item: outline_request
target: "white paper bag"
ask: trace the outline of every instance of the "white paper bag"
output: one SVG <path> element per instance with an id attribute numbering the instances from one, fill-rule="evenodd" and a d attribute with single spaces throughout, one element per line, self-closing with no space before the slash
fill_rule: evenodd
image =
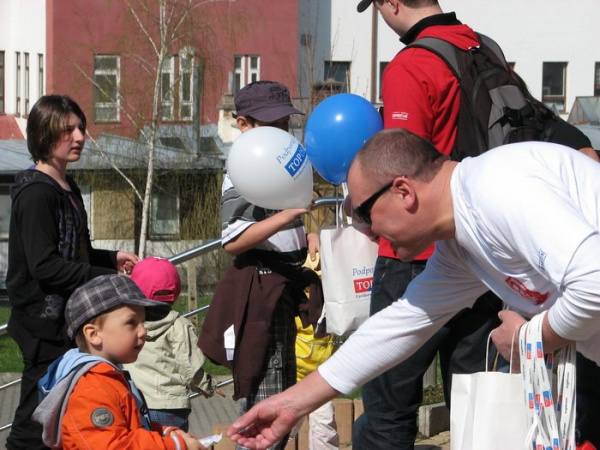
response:
<path id="1" fill-rule="evenodd" d="M 531 448 L 526 441 L 528 430 L 524 393 L 524 383 L 520 374 L 512 374 L 497 372 L 480 372 L 472 374 L 455 374 L 452 379 L 451 400 L 451 450 L 526 450 Z"/>
<path id="2" fill-rule="evenodd" d="M 320 233 L 320 253 L 322 273 L 322 281 L 326 315 L 327 332 L 341 336 L 346 335 L 356 330 L 369 316 L 369 309 L 374 267 L 377 256 L 378 246 L 365 235 L 350 225 L 344 228 L 322 229 Z"/>

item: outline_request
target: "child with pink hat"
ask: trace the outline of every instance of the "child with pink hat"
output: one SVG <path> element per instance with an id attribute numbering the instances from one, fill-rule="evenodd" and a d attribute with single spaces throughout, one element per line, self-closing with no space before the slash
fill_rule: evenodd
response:
<path id="1" fill-rule="evenodd" d="M 126 367 L 139 389 L 144 393 L 152 421 L 165 425 L 176 426 L 187 431 L 189 426 L 188 419 L 191 409 L 189 396 L 190 390 L 208 397 L 215 394 L 215 386 L 212 377 L 202 369 L 206 357 L 196 344 L 197 336 L 195 326 L 188 320 L 172 309 L 164 319 L 158 321 L 145 323 L 147 334 L 146 343 L 136 362 Z M 181 281 L 175 266 L 165 258 L 149 257 L 134 265 L 131 277 L 147 298 L 167 303 L 172 305 L 177 299 L 181 291 Z"/>

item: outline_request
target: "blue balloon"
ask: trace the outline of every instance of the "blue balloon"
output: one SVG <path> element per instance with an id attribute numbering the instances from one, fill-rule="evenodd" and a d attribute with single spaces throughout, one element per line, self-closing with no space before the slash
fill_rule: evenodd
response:
<path id="1" fill-rule="evenodd" d="M 346 174 L 352 160 L 358 151 L 371 136 L 383 128 L 383 123 L 380 115 L 373 105 L 367 100 L 355 94 L 338 94 L 327 98 L 317 105 L 308 118 L 305 131 L 305 148 L 311 164 L 323 178 L 333 184 L 338 184 L 346 181 Z"/>

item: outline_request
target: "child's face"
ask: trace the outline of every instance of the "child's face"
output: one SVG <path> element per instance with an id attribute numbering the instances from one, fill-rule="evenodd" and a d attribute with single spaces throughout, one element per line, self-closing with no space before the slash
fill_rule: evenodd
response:
<path id="1" fill-rule="evenodd" d="M 97 354 L 102 357 L 116 364 L 122 364 L 135 362 L 145 342 L 147 333 L 143 323 L 145 319 L 145 309 L 141 306 L 134 306 L 124 305 L 109 312 L 103 324 L 98 331 L 98 335 L 102 343 Z"/>

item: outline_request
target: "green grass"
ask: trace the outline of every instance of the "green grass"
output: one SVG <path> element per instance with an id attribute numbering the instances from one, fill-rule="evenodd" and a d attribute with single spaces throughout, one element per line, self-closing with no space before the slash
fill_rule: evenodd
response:
<path id="1" fill-rule="evenodd" d="M 1 336 L 0 337 L 0 372 L 22 372 L 23 368 L 23 363 L 20 351 L 16 343 L 6 334 Z M 10 308 L 0 308 L 0 324 L 6 324 L 10 315 Z"/>
<path id="2" fill-rule="evenodd" d="M 23 363 L 21 354 L 17 345 L 7 334 L 0 336 L 0 372 L 22 372 L 23 368 Z M 231 375 L 230 370 L 223 366 L 216 365 L 207 360 L 204 366 L 205 371 L 213 375 Z M 186 298 L 182 296 L 178 300 L 174 305 L 174 308 L 181 313 L 187 312 L 187 303 Z M 0 324 L 7 323 L 10 313 L 10 308 L 0 308 Z M 198 307 L 206 305 L 210 302 L 212 296 L 203 296 L 198 299 Z M 198 316 L 199 324 L 201 324 L 205 314 L 201 312 Z"/>

